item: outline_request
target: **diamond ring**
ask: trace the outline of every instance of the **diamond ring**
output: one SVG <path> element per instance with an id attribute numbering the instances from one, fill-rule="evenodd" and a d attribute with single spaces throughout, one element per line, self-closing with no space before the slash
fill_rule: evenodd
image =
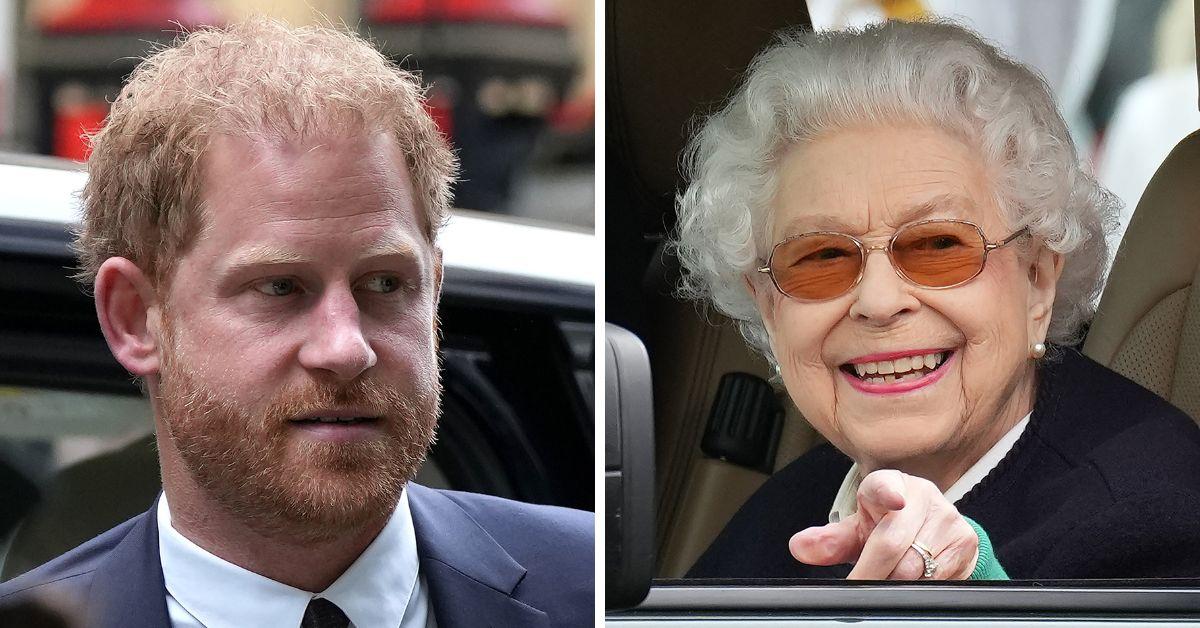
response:
<path id="1" fill-rule="evenodd" d="M 931 550 L 926 546 L 918 541 L 915 541 L 909 546 L 917 552 L 924 562 L 924 571 L 922 577 L 928 579 L 933 577 L 938 567 L 937 563 L 934 559 Z"/>

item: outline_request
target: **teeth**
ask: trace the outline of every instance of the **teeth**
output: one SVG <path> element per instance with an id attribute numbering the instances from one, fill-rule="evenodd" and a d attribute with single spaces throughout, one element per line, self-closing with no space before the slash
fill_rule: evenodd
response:
<path id="1" fill-rule="evenodd" d="M 887 377 L 867 377 L 876 374 L 883 376 L 895 375 L 890 380 L 905 379 L 904 375 L 914 371 L 935 369 L 948 357 L 946 352 L 928 354 L 912 356 L 907 356 L 893 360 L 874 362 L 865 362 L 852 365 L 855 373 L 862 379 L 870 383 L 883 383 L 887 382 Z M 912 373 L 908 379 L 918 376 L 918 373 Z"/>

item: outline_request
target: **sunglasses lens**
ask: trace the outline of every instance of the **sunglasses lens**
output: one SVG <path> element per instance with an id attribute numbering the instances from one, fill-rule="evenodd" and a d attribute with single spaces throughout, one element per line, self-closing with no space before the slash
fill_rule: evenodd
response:
<path id="1" fill-rule="evenodd" d="M 841 295 L 851 288 L 857 279 L 863 262 L 863 252 L 855 242 L 847 236 L 835 234 L 808 234 L 780 243 L 775 249 L 771 257 L 770 266 L 773 278 L 783 293 L 795 298 L 811 300 L 827 299 Z"/>
<path id="2" fill-rule="evenodd" d="M 974 226 L 965 223 L 935 221 L 908 226 L 897 232 L 891 251 L 895 264 L 904 275 L 916 284 L 935 288 L 953 286 L 971 279 L 981 271 L 985 260 L 985 243 L 981 234 Z"/>

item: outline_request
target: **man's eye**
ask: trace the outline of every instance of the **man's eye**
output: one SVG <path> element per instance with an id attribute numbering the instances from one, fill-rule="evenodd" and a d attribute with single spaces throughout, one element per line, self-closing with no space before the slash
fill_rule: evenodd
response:
<path id="1" fill-rule="evenodd" d="M 254 286 L 256 290 L 269 296 L 288 296 L 298 291 L 297 281 L 289 278 L 276 278 L 259 283 Z"/>
<path id="2" fill-rule="evenodd" d="M 391 293 L 401 288 L 401 282 L 398 277 L 391 275 L 377 275 L 368 279 L 363 283 L 363 287 L 371 291 L 382 293 Z"/>

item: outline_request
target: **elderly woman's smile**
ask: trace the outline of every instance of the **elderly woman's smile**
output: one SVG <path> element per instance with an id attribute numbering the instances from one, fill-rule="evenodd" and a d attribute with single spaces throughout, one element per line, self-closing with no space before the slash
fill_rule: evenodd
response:
<path id="1" fill-rule="evenodd" d="M 883 394 L 907 392 L 937 382 L 945 372 L 942 368 L 953 354 L 953 350 L 943 350 L 899 351 L 859 357 L 847 362 L 840 367 L 847 377 L 847 381 L 858 390 L 866 393 Z"/>
<path id="2" fill-rule="evenodd" d="M 775 243 L 814 232 L 843 234 L 859 239 L 867 250 L 860 264 L 857 251 L 847 253 L 825 241 L 786 268 L 774 268 L 776 278 L 800 264 L 824 264 L 829 273 L 862 273 L 846 292 L 826 299 L 799 299 L 783 294 L 764 275 L 751 282 L 785 386 L 804 416 L 836 446 L 869 469 L 887 467 L 924 475 L 938 484 L 954 482 L 955 466 L 929 477 L 930 452 L 941 452 L 938 458 L 974 460 L 1031 410 L 1033 366 L 1027 361 L 1029 344 L 1044 338 L 1054 297 L 1054 257 L 1045 254 L 1041 275 L 1033 270 L 1040 257 L 1016 244 L 991 251 L 977 276 L 952 288 L 929 288 L 903 277 L 886 250 L 894 235 L 907 225 L 940 220 L 966 221 L 978 226 L 988 241 L 999 241 L 1014 232 L 998 208 L 986 168 L 975 149 L 940 129 L 902 125 L 845 129 L 789 149 L 781 160 L 766 251 Z M 926 246 L 934 250 L 946 244 L 936 239 Z M 845 268 L 829 265 L 846 257 Z"/>
<path id="3" fill-rule="evenodd" d="M 690 184 L 678 198 L 678 232 L 674 249 L 684 268 L 680 294 L 705 300 L 738 322 L 749 344 L 764 354 L 801 416 L 826 439 L 775 473 L 738 512 L 688 574 L 699 577 L 842 577 L 861 579 L 1130 577 L 1193 574 L 1200 560 L 1182 549 L 1200 547 L 1194 526 L 1171 527 L 1163 522 L 1192 520 L 1200 502 L 1194 479 L 1200 472 L 1200 429 L 1159 397 L 1071 350 L 1091 316 L 1107 253 L 1104 230 L 1117 202 L 1083 170 L 1070 133 L 1042 79 L 966 29 L 954 24 L 892 21 L 860 30 L 786 33 L 756 57 L 739 89 L 723 109 L 707 118 L 684 155 Z"/>

